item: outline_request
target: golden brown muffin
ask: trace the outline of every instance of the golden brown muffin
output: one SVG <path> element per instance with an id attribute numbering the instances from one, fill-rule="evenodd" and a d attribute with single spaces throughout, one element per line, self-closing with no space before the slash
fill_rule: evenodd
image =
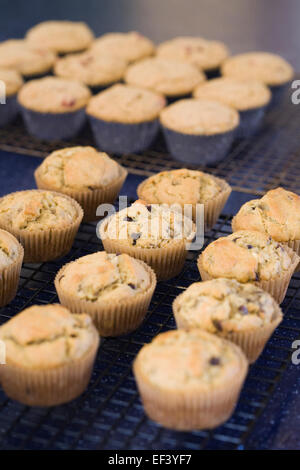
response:
<path id="1" fill-rule="evenodd" d="M 84 311 L 90 314 L 101 336 L 118 336 L 132 331 L 137 328 L 144 319 L 156 285 L 155 275 L 151 268 L 141 261 L 136 260 L 126 254 L 108 254 L 102 251 L 78 259 L 64 266 L 58 273 L 55 280 L 55 285 L 61 303 L 66 306 L 73 312 L 77 313 Z"/>
<path id="2" fill-rule="evenodd" d="M 22 86 L 23 85 L 23 81 L 22 77 L 16 70 L 10 69 L 1 68 L 0 71 L 0 79 L 5 85 L 5 91 L 6 97 L 12 96 L 15 95 Z"/>
<path id="3" fill-rule="evenodd" d="M 247 361 L 243 353 L 235 344 L 201 330 L 176 330 L 160 334 L 140 350 L 134 362 L 134 372 L 141 398 L 147 414 L 150 418 L 166 427 L 179 430 L 192 430 L 208 428 L 214 428 L 228 419 L 233 411 L 246 375 L 248 366 Z"/>
<path id="4" fill-rule="evenodd" d="M 9 303 L 15 296 L 17 291 L 24 254 L 23 247 L 13 235 L 6 231 L 0 229 L 0 307 L 1 307 Z"/>
<path id="5" fill-rule="evenodd" d="M 30 406 L 52 406 L 67 402 L 75 398 L 83 392 L 88 384 L 99 343 L 99 338 L 96 330 L 89 316 L 84 314 L 78 315 L 71 314 L 68 310 L 60 305 L 35 305 L 24 310 L 0 327 L 0 338 L 6 345 L 6 364 L 0 367 L 1 386 L 9 397 Z"/>
<path id="6" fill-rule="evenodd" d="M 232 341 L 241 347 L 250 362 L 254 362 L 260 354 L 267 341 L 275 329 L 282 320 L 282 312 L 271 295 L 254 284 L 248 283 L 240 283 L 233 279 L 218 278 L 209 281 L 193 283 L 173 301 L 173 310 L 178 328 L 192 329 L 199 328 Z"/>

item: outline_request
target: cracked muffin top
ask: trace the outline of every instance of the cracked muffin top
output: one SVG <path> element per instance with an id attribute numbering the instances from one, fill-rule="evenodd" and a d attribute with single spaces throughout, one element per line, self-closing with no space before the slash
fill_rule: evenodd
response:
<path id="1" fill-rule="evenodd" d="M 61 366 L 73 360 L 79 359 L 84 356 L 87 352 L 99 342 L 99 337 L 90 317 L 85 314 L 71 314 L 68 309 L 58 304 L 48 305 L 35 305 L 28 308 L 12 318 L 6 323 L 0 327 L 0 339 L 5 342 L 6 348 L 6 360 L 8 364 L 12 364 L 29 369 L 47 369 Z"/>
<path id="2" fill-rule="evenodd" d="M 176 132 L 195 135 L 212 135 L 226 132 L 236 129 L 239 123 L 239 115 L 237 111 L 232 108 L 217 101 L 202 100 L 193 98 L 191 99 L 184 99 L 171 104 L 161 111 L 160 116 L 160 121 L 163 126 Z"/>
<path id="3" fill-rule="evenodd" d="M 74 147 L 61 149 L 53 152 L 46 158 L 36 171 L 43 184 L 54 190 L 68 189 L 87 190 L 87 191 L 106 186 L 120 178 L 122 171 L 122 167 L 105 153 L 97 151 L 94 147 Z"/>
<path id="4" fill-rule="evenodd" d="M 266 106 L 270 101 L 271 97 L 271 93 L 268 87 L 259 81 L 249 80 L 240 80 L 230 77 L 222 77 L 210 80 L 205 83 L 198 85 L 194 91 L 193 95 L 195 98 L 213 100 L 219 101 L 240 111 Z"/>
<path id="5" fill-rule="evenodd" d="M 140 373 L 153 385 L 161 388 L 178 392 L 187 390 L 208 391 L 214 386 L 219 387 L 236 380 L 236 375 L 245 374 L 247 367 L 247 361 L 241 350 L 234 344 L 224 339 L 202 330 L 195 329 L 190 331 L 182 330 L 175 330 L 162 333 L 155 337 L 150 344 L 143 346 L 136 358 L 133 368 L 138 368 Z"/>
<path id="6" fill-rule="evenodd" d="M 273 190 L 268 191 L 261 199 L 252 200 L 244 204 L 233 219 L 232 223 L 233 231 L 246 229 L 259 231 L 267 234 L 279 242 L 287 242 L 291 240 L 300 240 L 300 197 L 296 194 L 279 187 Z"/>
<path id="7" fill-rule="evenodd" d="M 1 68 L 0 71 L 0 79 L 5 85 L 5 92 L 6 96 L 10 96 L 15 95 L 22 86 L 23 85 L 23 81 L 22 77 L 17 71 L 10 69 Z M 0 91 L 0 97 L 2 96 L 1 89 Z"/>
<path id="8" fill-rule="evenodd" d="M 14 236 L 8 232 L 4 230 L 0 229 L 0 271 L 16 261 L 23 253 L 23 248 Z"/>
<path id="9" fill-rule="evenodd" d="M 229 57 L 222 66 L 222 75 L 233 77 L 237 79 L 248 79 L 260 81 L 270 86 L 274 86 L 283 84 L 291 80 L 294 74 L 292 66 L 284 59 L 278 55 L 266 52 L 249 52 Z"/>
<path id="10" fill-rule="evenodd" d="M 0 199 L 0 226 L 8 227 L 15 231 L 24 230 L 31 231 L 67 228 L 72 224 L 81 216 L 82 211 L 78 203 L 74 200 L 67 196 L 50 191 L 38 190 L 30 190 L 26 191 L 21 191 L 9 194 Z"/>
<path id="11" fill-rule="evenodd" d="M 278 306 L 272 296 L 257 286 L 250 283 L 242 284 L 233 279 L 227 279 L 218 278 L 209 281 L 194 283 L 187 288 L 182 294 L 177 297 L 173 305 L 174 312 L 176 319 L 180 323 L 180 327 L 189 328 L 200 328 L 215 334 L 220 334 L 235 331 L 247 331 L 259 328 L 278 320 L 280 313 Z"/>
<path id="12" fill-rule="evenodd" d="M 181 62 L 187 62 L 196 66 L 200 69 L 207 70 L 212 70 L 219 67 L 227 57 L 229 52 L 226 46 L 221 42 L 208 40 L 198 37 L 190 37 L 178 37 L 162 43 L 157 47 L 157 55 L 160 57 Z"/>
<path id="13" fill-rule="evenodd" d="M 64 57 L 57 60 L 54 69 L 56 75 L 63 78 L 77 80 L 93 87 L 109 85 L 122 79 L 127 67 L 127 62 L 119 58 L 105 54 L 97 54 L 91 51 L 87 51 L 79 54 L 72 54 Z"/>
<path id="14" fill-rule="evenodd" d="M 154 53 L 154 45 L 151 40 L 139 33 L 134 31 L 124 33 L 111 33 L 105 34 L 95 40 L 92 45 L 91 50 L 97 53 L 105 53 L 122 59 L 128 62 L 133 62 L 135 61 L 151 55 Z"/>
<path id="15" fill-rule="evenodd" d="M 42 74 L 48 72 L 54 64 L 56 56 L 53 52 L 48 50 L 42 42 L 35 45 L 31 44 L 24 40 L 20 39 L 12 39 L 0 43 L 0 67 L 13 69 L 25 76 L 32 76 Z"/>
<path id="16" fill-rule="evenodd" d="M 135 203 L 112 216 L 108 221 L 104 235 L 107 238 L 118 241 L 123 244 L 140 248 L 161 248 L 182 240 L 187 241 L 191 241 L 195 235 L 195 225 L 191 219 L 182 215 L 179 211 L 173 210 L 163 205 L 153 204 L 147 205 L 144 201 L 138 200 Z"/>
<path id="17" fill-rule="evenodd" d="M 18 95 L 18 100 L 21 105 L 33 111 L 44 113 L 65 113 L 75 111 L 85 107 L 89 100 L 91 95 L 89 89 L 78 81 L 68 80 L 56 77 L 46 77 L 40 79 L 32 80 L 28 82 L 23 86 Z"/>
<path id="18" fill-rule="evenodd" d="M 172 204 L 180 202 L 180 204 L 193 204 L 205 202 L 213 198 L 219 194 L 222 189 L 217 179 L 206 173 L 199 171 L 184 169 L 177 169 L 179 170 L 166 171 L 156 174 L 145 180 L 138 188 L 138 194 L 140 198 L 152 204 L 156 203 L 159 204 L 163 203 Z"/>
<path id="19" fill-rule="evenodd" d="M 26 35 L 27 41 L 32 44 L 42 44 L 46 47 L 58 53 L 65 53 L 83 50 L 90 46 L 94 38 L 94 34 L 93 33 L 86 23 L 82 22 L 64 21 L 46 21 L 36 25 L 29 30 Z"/>
<path id="20" fill-rule="evenodd" d="M 245 230 L 241 230 L 229 235 L 230 236 L 220 238 L 208 245 L 201 255 L 201 260 L 204 270 L 213 277 L 219 277 L 232 278 L 242 282 L 268 280 L 282 275 L 291 265 L 291 258 L 285 246 L 278 243 L 266 234 L 255 231 Z"/>
<path id="21" fill-rule="evenodd" d="M 191 64 L 178 62 L 158 57 L 154 57 L 152 58 L 148 58 L 131 65 L 127 70 L 125 77 L 125 81 L 131 85 L 149 89 L 168 96 L 177 96 L 191 93 L 198 84 L 206 80 L 205 74 Z"/>
<path id="22" fill-rule="evenodd" d="M 151 283 L 150 273 L 142 262 L 133 258 L 126 254 L 108 254 L 104 251 L 82 257 L 73 262 L 69 263 L 58 276 L 57 281 L 62 289 L 66 290 L 68 294 L 73 295 L 81 300 L 96 302 L 119 301 L 128 299 L 148 289 Z"/>
<path id="23" fill-rule="evenodd" d="M 99 119 L 111 122 L 119 122 L 127 124 L 134 124 L 147 121 L 151 121 L 157 118 L 161 110 L 166 104 L 165 98 L 161 95 L 153 91 L 121 84 L 117 84 L 98 94 L 92 97 L 87 107 L 87 113 Z"/>

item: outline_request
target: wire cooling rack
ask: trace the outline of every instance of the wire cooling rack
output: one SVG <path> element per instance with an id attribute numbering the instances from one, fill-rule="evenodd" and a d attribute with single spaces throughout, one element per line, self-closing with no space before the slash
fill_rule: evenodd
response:
<path id="1" fill-rule="evenodd" d="M 149 342 L 158 333 L 175 327 L 171 306 L 173 299 L 192 283 L 200 279 L 196 264 L 198 253 L 190 251 L 183 272 L 175 278 L 158 284 L 145 321 L 134 333 L 124 337 L 103 339 L 99 351 L 90 384 L 83 395 L 69 404 L 51 408 L 30 408 L 8 399 L 0 389 L 0 449 L 160 449 L 242 449 L 255 424 L 271 398 L 275 387 L 281 383 L 282 376 L 290 361 L 291 345 L 294 340 L 300 337 L 300 273 L 294 275 L 283 304 L 284 319 L 270 340 L 262 355 L 250 370 L 236 409 L 230 420 L 220 427 L 212 431 L 178 432 L 165 429 L 151 421 L 145 415 L 137 391 L 132 372 L 132 361 L 143 344 Z M 20 286 L 16 297 L 7 307 L 0 309 L 0 324 L 21 310 L 33 304 L 44 304 L 58 301 L 53 284 L 55 274 L 63 264 L 79 257 L 103 249 L 100 240 L 96 237 L 94 224 L 83 224 L 80 228 L 72 249 L 68 256 L 57 261 L 39 264 L 25 264 L 22 270 Z M 219 237 L 224 236 L 231 232 L 230 217 L 221 216 L 214 229 L 208 233 L 205 240 L 206 244 Z"/>
<path id="2" fill-rule="evenodd" d="M 297 105 L 293 105 L 287 92 L 280 106 L 267 112 L 262 128 L 253 138 L 238 140 L 234 143 L 227 157 L 215 166 L 209 168 L 201 166 L 184 165 L 188 167 L 207 171 L 217 176 L 225 178 L 234 189 L 243 192 L 260 195 L 266 191 L 280 185 L 295 192 L 299 191 L 300 156 L 299 141 L 300 113 Z M 59 141 L 50 144 L 30 137 L 26 132 L 20 119 L 11 125 L 0 130 L 0 149 L 42 157 L 59 148 L 76 145 L 94 145 L 93 139 L 88 125 L 77 138 L 66 142 Z M 133 154 L 118 156 L 113 156 L 132 173 L 148 176 L 159 171 L 181 168 L 183 164 L 172 159 L 166 150 L 162 136 L 158 137 L 152 148 L 139 155 Z"/>

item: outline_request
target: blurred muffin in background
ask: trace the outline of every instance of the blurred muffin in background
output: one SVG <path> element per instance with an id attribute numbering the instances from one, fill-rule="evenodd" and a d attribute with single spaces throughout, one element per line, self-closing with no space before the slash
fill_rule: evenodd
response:
<path id="1" fill-rule="evenodd" d="M 4 88 L 0 87 L 0 127 L 7 125 L 15 119 L 19 111 L 19 110 L 16 98 L 17 93 L 23 84 L 23 80 L 21 75 L 15 70 L 9 69 L 0 68 L 0 81 L 4 84 Z"/>

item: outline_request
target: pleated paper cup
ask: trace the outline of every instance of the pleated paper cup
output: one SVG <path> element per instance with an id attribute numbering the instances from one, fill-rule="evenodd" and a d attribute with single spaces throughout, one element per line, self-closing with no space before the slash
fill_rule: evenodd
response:
<path id="1" fill-rule="evenodd" d="M 11 233 L 5 232 L 6 236 L 11 237 L 12 241 L 16 244 L 17 248 L 17 256 L 15 260 L 10 264 L 3 269 L 0 273 L 0 307 L 7 305 L 15 296 L 17 291 L 20 277 L 20 273 L 24 256 L 24 250 L 22 246 Z M 2 231 L 4 231 L 0 230 L 0 235 Z"/>
<path id="2" fill-rule="evenodd" d="M 210 175 L 213 180 L 221 187 L 221 191 L 213 198 L 203 203 L 204 207 L 204 220 L 205 230 L 210 230 L 214 226 L 218 219 L 220 214 L 226 203 L 230 195 L 232 190 L 229 184 L 224 180 L 211 175 Z M 148 178 L 140 184 L 137 189 L 137 194 L 139 198 L 145 201 L 150 204 L 154 204 L 155 202 L 148 199 L 144 195 L 144 187 L 148 180 Z M 193 221 L 196 222 L 196 204 L 192 204 L 192 211 Z M 180 197 L 176 203 L 181 204 Z M 183 203 L 182 205 L 183 209 L 184 207 Z"/>
<path id="3" fill-rule="evenodd" d="M 285 271 L 283 271 L 281 275 L 269 280 L 265 280 L 255 281 L 254 283 L 259 286 L 263 289 L 271 294 L 278 304 L 282 303 L 285 297 L 288 286 L 292 276 L 296 269 L 299 263 L 300 259 L 298 255 L 290 248 L 288 246 L 284 246 L 287 252 L 291 259 L 291 263 L 289 268 Z M 202 261 L 202 253 L 198 259 L 197 265 L 201 276 L 202 281 L 210 280 L 214 278 L 204 269 Z"/>
<path id="4" fill-rule="evenodd" d="M 83 217 L 83 211 L 80 205 L 72 198 L 64 194 L 50 191 L 55 195 L 66 198 L 76 209 L 77 215 L 76 219 L 67 227 L 44 230 L 32 230 L 28 231 L 25 229 L 13 229 L 10 224 L 1 221 L 0 226 L 3 229 L 11 233 L 17 238 L 24 248 L 24 262 L 35 263 L 49 261 L 63 256 L 69 252 L 71 248 Z M 24 191 L 24 193 L 32 191 Z"/>
<path id="5" fill-rule="evenodd" d="M 90 222 L 99 219 L 99 218 L 96 214 L 97 209 L 100 204 L 108 203 L 112 205 L 117 197 L 123 185 L 128 173 L 124 168 L 120 166 L 120 176 L 114 181 L 108 185 L 90 190 L 78 190 L 67 188 L 62 188 L 61 193 L 66 194 L 77 201 L 83 209 L 84 213 L 83 222 Z M 39 167 L 34 173 L 36 184 L 39 189 L 50 190 L 54 190 L 50 185 L 45 184 L 40 174 Z"/>
<path id="6" fill-rule="evenodd" d="M 150 277 L 150 285 L 143 291 L 127 299 L 118 300 L 102 301 L 93 302 L 77 298 L 61 287 L 60 280 L 64 274 L 65 270 L 71 263 L 65 264 L 57 274 L 55 280 L 55 286 L 61 304 L 69 309 L 73 313 L 87 313 L 92 318 L 93 322 L 101 336 L 105 337 L 109 336 L 113 337 L 127 334 L 135 330 L 143 321 L 145 317 L 156 286 L 156 276 L 153 270 L 145 263 L 140 261 L 143 267 L 148 273 Z"/>
<path id="7" fill-rule="evenodd" d="M 84 356 L 78 359 L 72 360 L 60 366 L 48 369 L 28 369 L 15 364 L 9 360 L 7 364 L 0 365 L 0 375 L 2 388 L 8 397 L 29 406 L 38 406 L 42 407 L 59 405 L 70 401 L 76 398 L 83 393 L 89 383 L 95 359 L 99 344 L 99 337 L 95 328 L 94 341 L 92 347 L 86 352 Z"/>
<path id="8" fill-rule="evenodd" d="M 176 430 L 184 431 L 188 431 L 214 428 L 227 421 L 233 412 L 239 397 L 240 392 L 248 370 L 248 361 L 240 349 L 236 345 L 232 344 L 240 358 L 240 373 L 236 375 L 234 380 L 228 381 L 222 383 L 205 389 L 200 386 L 195 386 L 188 389 L 174 390 L 164 388 L 162 383 L 161 386 L 152 383 L 144 372 L 139 360 L 139 356 L 135 359 L 133 367 L 134 373 L 138 388 L 145 411 L 149 418 L 165 427 Z"/>
<path id="9" fill-rule="evenodd" d="M 286 243 L 288 247 L 289 246 L 299 257 L 299 262 L 295 270 L 296 271 L 298 272 L 300 269 L 300 240 L 290 240 L 290 241 Z M 283 244 L 285 244 L 284 242 Z"/>

